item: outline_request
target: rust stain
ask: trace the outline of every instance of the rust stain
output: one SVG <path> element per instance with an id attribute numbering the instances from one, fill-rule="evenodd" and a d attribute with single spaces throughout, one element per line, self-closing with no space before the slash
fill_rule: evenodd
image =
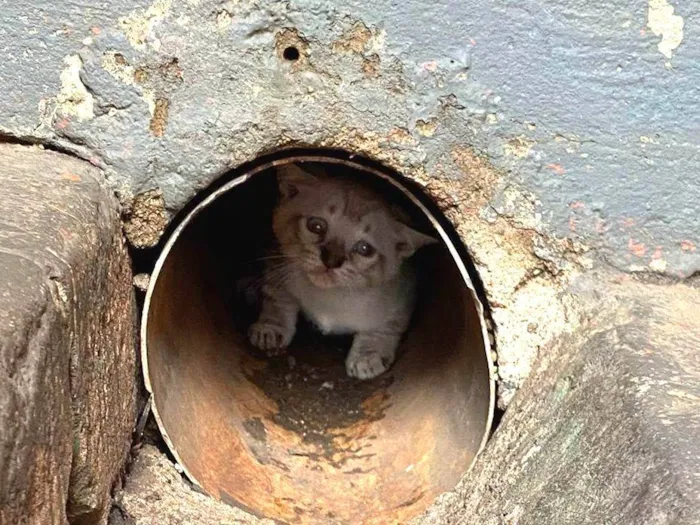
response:
<path id="1" fill-rule="evenodd" d="M 546 169 L 547 168 L 551 170 L 556 174 L 561 176 L 562 175 L 566 172 L 565 168 L 560 165 L 560 164 L 555 163 L 551 163 L 546 165 Z"/>
<path id="2" fill-rule="evenodd" d="M 169 101 L 163 97 L 156 99 L 154 112 L 149 125 L 149 128 L 152 134 L 157 137 L 163 137 L 167 123 L 169 111 Z"/>
<path id="3" fill-rule="evenodd" d="M 628 242 L 628 248 L 631 253 L 640 258 L 645 256 L 646 252 L 646 248 L 644 244 L 637 242 L 630 238 Z"/>
<path id="4" fill-rule="evenodd" d="M 681 250 L 685 252 L 692 252 L 696 251 L 696 247 L 694 243 L 688 240 L 682 240 L 680 244 L 681 246 Z"/>
<path id="5" fill-rule="evenodd" d="M 572 201 L 569 205 L 570 208 L 575 209 L 583 209 L 586 207 L 585 203 L 584 203 L 580 201 Z"/>

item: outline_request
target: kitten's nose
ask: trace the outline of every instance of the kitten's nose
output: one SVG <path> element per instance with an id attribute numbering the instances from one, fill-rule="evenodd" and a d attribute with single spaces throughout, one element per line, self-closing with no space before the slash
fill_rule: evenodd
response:
<path id="1" fill-rule="evenodd" d="M 320 256 L 323 263 L 329 269 L 339 268 L 345 262 L 345 257 L 344 248 L 336 241 L 332 240 L 324 245 L 321 249 Z"/>

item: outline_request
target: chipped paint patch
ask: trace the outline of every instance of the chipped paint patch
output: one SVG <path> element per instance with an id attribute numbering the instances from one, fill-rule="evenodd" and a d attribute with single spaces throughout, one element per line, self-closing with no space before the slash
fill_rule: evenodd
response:
<path id="1" fill-rule="evenodd" d="M 555 163 L 551 163 L 547 165 L 546 164 L 546 168 L 552 170 L 555 174 L 560 176 L 565 174 L 566 172 L 565 168 L 559 164 Z"/>
<path id="2" fill-rule="evenodd" d="M 363 22 L 357 20 L 349 29 L 345 31 L 341 37 L 334 42 L 331 47 L 334 52 L 351 53 L 359 54 L 368 53 L 366 54 L 377 53 L 383 49 L 385 41 L 385 31 L 367 27 Z"/>
<path id="3" fill-rule="evenodd" d="M 506 155 L 522 158 L 526 157 L 535 143 L 523 136 L 519 136 L 513 138 L 504 144 L 503 148 Z"/>
<path id="4" fill-rule="evenodd" d="M 151 6 L 146 9 L 139 9 L 120 19 L 118 24 L 133 47 L 140 50 L 145 50 L 147 42 L 157 51 L 160 47 L 160 41 L 156 38 L 151 38 L 152 29 L 167 16 L 171 7 L 172 0 L 156 0 Z"/>
<path id="5" fill-rule="evenodd" d="M 683 240 L 680 244 L 681 246 L 681 250 L 684 252 L 695 252 L 696 248 L 695 244 L 691 241 L 687 240 Z"/>
<path id="6" fill-rule="evenodd" d="M 661 40 L 658 44 L 658 50 L 667 58 L 672 58 L 674 50 L 679 47 L 683 39 L 683 33 L 684 21 L 682 17 L 674 14 L 674 7 L 669 4 L 667 0 L 649 0 L 648 9 L 648 21 L 647 25 L 656 36 L 661 36 Z"/>
<path id="7" fill-rule="evenodd" d="M 386 138 L 389 143 L 396 144 L 414 146 L 417 144 L 417 140 L 409 133 L 407 129 L 400 127 L 393 128 L 388 134 Z"/>
<path id="8" fill-rule="evenodd" d="M 82 121 L 94 118 L 94 99 L 91 93 L 87 89 L 80 78 L 80 71 L 83 65 L 82 61 L 78 55 L 70 55 L 64 58 L 64 62 L 65 66 L 60 75 L 61 89 L 55 100 L 64 114 L 73 115 Z"/>
<path id="9" fill-rule="evenodd" d="M 652 271 L 659 273 L 664 273 L 667 268 L 667 263 L 664 259 L 660 258 L 655 258 L 650 262 L 649 267 Z"/>
<path id="10" fill-rule="evenodd" d="M 431 137 L 434 135 L 438 125 L 437 119 L 431 118 L 426 121 L 422 120 L 418 120 L 416 123 L 416 129 L 419 134 L 425 137 Z"/>
<path id="11" fill-rule="evenodd" d="M 228 11 L 223 9 L 216 15 L 216 24 L 219 31 L 226 31 L 232 24 L 233 18 L 232 14 Z"/>
<path id="12" fill-rule="evenodd" d="M 363 59 L 362 67 L 362 71 L 365 76 L 371 78 L 377 77 L 379 75 L 380 67 L 380 59 L 377 54 L 373 54 Z"/>
<path id="13" fill-rule="evenodd" d="M 141 96 L 148 106 L 149 112 L 153 117 L 156 109 L 156 97 L 153 91 L 140 85 L 139 79 L 140 71 L 130 65 L 123 55 L 113 52 L 108 52 L 103 55 L 101 65 L 109 74 L 126 85 L 134 86 L 138 86 L 141 91 Z"/>
<path id="14" fill-rule="evenodd" d="M 124 56 L 119 53 L 112 52 L 108 52 L 103 55 L 101 63 L 102 67 L 112 76 L 123 83 L 129 85 L 134 85 L 134 68 L 128 62 Z"/>
<path id="15" fill-rule="evenodd" d="M 640 242 L 637 242 L 633 239 L 631 237 L 628 241 L 628 249 L 631 253 L 640 258 L 645 256 L 646 252 L 646 248 L 644 244 Z"/>
<path id="16" fill-rule="evenodd" d="M 345 52 L 362 53 L 368 44 L 372 36 L 372 33 L 366 25 L 361 22 L 356 22 L 350 29 L 343 34 L 341 38 L 336 41 L 332 44 L 332 50 L 339 52 Z"/>

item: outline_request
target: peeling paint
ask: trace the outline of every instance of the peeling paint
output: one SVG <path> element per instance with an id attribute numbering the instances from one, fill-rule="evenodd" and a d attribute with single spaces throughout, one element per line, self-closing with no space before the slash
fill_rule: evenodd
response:
<path id="1" fill-rule="evenodd" d="M 332 47 L 333 51 L 338 52 L 362 54 L 363 53 L 376 53 L 382 50 L 384 46 L 385 36 L 385 31 L 367 27 L 363 22 L 357 21 L 347 30 L 343 34 L 340 38 L 333 42 Z"/>
<path id="2" fill-rule="evenodd" d="M 216 17 L 216 23 L 218 30 L 223 31 L 227 30 L 232 24 L 233 17 L 232 17 L 231 13 L 224 9 L 219 12 Z"/>
<path id="3" fill-rule="evenodd" d="M 64 58 L 65 67 L 60 74 L 61 88 L 59 93 L 56 97 L 56 101 L 63 114 L 73 115 L 82 121 L 94 118 L 94 99 L 91 93 L 88 91 L 80 78 L 80 71 L 82 67 L 82 61 L 78 55 L 70 55 Z"/>
<path id="4" fill-rule="evenodd" d="M 426 120 L 418 120 L 416 123 L 416 129 L 419 134 L 425 137 L 431 137 L 434 135 L 438 125 L 437 119 L 430 119 Z"/>
<path id="5" fill-rule="evenodd" d="M 645 256 L 646 252 L 646 248 L 644 244 L 640 242 L 635 241 L 634 239 L 630 238 L 628 242 L 628 248 L 631 253 L 640 258 Z"/>
<path id="6" fill-rule="evenodd" d="M 151 6 L 146 9 L 140 9 L 133 12 L 126 16 L 119 19 L 119 25 L 127 38 L 133 47 L 140 50 L 145 50 L 147 42 L 157 51 L 160 47 L 160 41 L 156 38 L 151 38 L 152 29 L 167 16 L 171 8 L 172 0 L 156 0 Z"/>
<path id="7" fill-rule="evenodd" d="M 534 141 L 532 141 L 523 136 L 518 136 L 510 140 L 504 144 L 503 148 L 506 155 L 522 158 L 526 157 L 534 144 Z"/>
<path id="8" fill-rule="evenodd" d="M 134 86 L 138 86 L 141 91 L 141 96 L 148 106 L 149 112 L 152 116 L 155 114 L 156 106 L 156 97 L 153 90 L 140 86 L 139 80 L 139 72 L 132 65 L 131 66 L 121 54 L 112 52 L 104 53 L 101 64 L 104 69 L 112 76 L 116 79 L 127 85 Z"/>
<path id="9" fill-rule="evenodd" d="M 687 240 L 683 240 L 680 244 L 681 244 L 681 250 L 684 252 L 695 252 L 696 248 L 695 244 L 691 241 Z"/>
<path id="10" fill-rule="evenodd" d="M 667 268 L 667 264 L 665 260 L 661 258 L 656 258 L 658 259 L 654 259 L 650 262 L 649 267 L 652 271 L 659 273 L 663 273 L 665 272 Z"/>
<path id="11" fill-rule="evenodd" d="M 669 4 L 667 0 L 649 0 L 648 9 L 648 26 L 655 36 L 661 36 L 661 40 L 658 44 L 658 50 L 667 58 L 672 58 L 674 50 L 678 48 L 683 39 L 683 33 L 684 21 L 682 17 L 674 14 L 674 7 Z"/>

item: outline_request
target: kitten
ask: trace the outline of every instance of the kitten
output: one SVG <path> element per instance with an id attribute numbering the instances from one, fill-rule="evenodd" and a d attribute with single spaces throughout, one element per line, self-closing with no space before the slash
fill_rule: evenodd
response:
<path id="1" fill-rule="evenodd" d="M 410 321 L 415 302 L 416 276 L 408 259 L 417 249 L 436 240 L 412 229 L 399 220 L 397 212 L 373 192 L 356 182 L 346 179 L 312 175 L 295 164 L 287 164 L 278 169 L 279 202 L 273 213 L 273 230 L 281 253 L 266 270 L 262 309 L 258 319 L 249 330 L 250 341 L 256 347 L 272 355 L 282 353 L 294 337 L 298 313 L 302 312 L 324 333 L 348 333 L 355 334 L 346 362 L 347 375 L 361 379 L 374 378 L 387 370 L 394 362 L 397 346 Z"/>

